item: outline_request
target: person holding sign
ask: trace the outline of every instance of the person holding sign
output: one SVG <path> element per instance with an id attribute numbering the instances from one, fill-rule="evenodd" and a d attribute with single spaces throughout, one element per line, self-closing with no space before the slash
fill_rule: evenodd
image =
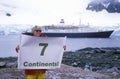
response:
<path id="1" fill-rule="evenodd" d="M 25 69 L 25 72 L 27 79 L 45 79 L 45 75 L 46 69 Z M 32 29 L 32 35 L 34 36 L 41 37 L 45 37 L 45 36 L 42 32 L 41 28 L 38 26 L 34 26 Z M 20 49 L 19 46 L 19 45 L 18 45 L 15 50 L 16 50 L 17 53 Z"/>
<path id="2" fill-rule="evenodd" d="M 27 79 L 45 79 L 45 77 L 46 69 L 25 69 L 25 72 Z M 38 37 L 45 37 L 45 36 L 42 32 L 41 28 L 38 26 L 34 26 L 32 29 L 32 33 L 29 35 L 32 35 Z M 20 49 L 19 44 L 15 49 L 17 53 Z M 66 50 L 66 46 L 63 46 L 64 50 Z"/>

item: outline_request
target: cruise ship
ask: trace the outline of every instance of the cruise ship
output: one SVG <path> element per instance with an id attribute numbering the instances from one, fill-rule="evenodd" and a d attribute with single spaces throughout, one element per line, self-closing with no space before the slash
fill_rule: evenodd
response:
<path id="1" fill-rule="evenodd" d="M 65 19 L 61 19 L 60 24 L 56 25 L 51 24 L 53 25 L 48 25 L 42 26 L 42 31 L 46 36 L 51 37 L 65 37 L 65 36 L 69 38 L 109 38 L 111 34 L 112 34 L 114 30 L 105 30 L 101 29 L 103 30 L 94 27 L 90 27 L 88 23 L 88 25 L 81 25 L 83 24 L 77 25 L 65 25 L 64 20 Z M 24 34 L 31 35 L 30 33 L 22 33 Z"/>
<path id="2" fill-rule="evenodd" d="M 48 37 L 60 37 L 75 38 L 109 38 L 111 34 L 112 34 L 114 30 L 99 30 L 92 27 L 84 26 L 85 27 L 81 27 L 71 26 L 73 27 L 67 26 L 62 27 L 58 26 L 52 26 L 54 25 L 50 26 L 43 26 L 42 29 L 43 29 L 42 32 L 43 33 Z M 22 34 L 29 35 L 33 35 L 29 32 L 25 32 Z"/>
<path id="3" fill-rule="evenodd" d="M 44 26 L 45 30 L 43 30 L 43 32 L 46 36 L 51 37 L 65 37 L 65 36 L 69 38 L 109 38 L 110 36 L 113 32 L 113 30 L 99 30 L 92 27 L 86 26 L 82 27 L 70 26 L 62 26 L 64 27 L 58 26 L 45 26 L 45 28 Z"/>

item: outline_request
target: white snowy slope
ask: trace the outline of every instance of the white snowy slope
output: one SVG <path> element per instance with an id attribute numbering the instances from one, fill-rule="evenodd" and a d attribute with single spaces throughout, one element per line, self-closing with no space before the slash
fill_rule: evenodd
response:
<path id="1" fill-rule="evenodd" d="M 60 19 L 64 19 L 66 24 L 79 24 L 80 20 L 82 24 L 88 24 L 98 26 L 109 26 L 120 25 L 120 14 L 118 13 L 108 13 L 108 12 L 104 10 L 100 12 L 85 11 L 88 4 L 91 0 L 0 0 L 0 24 L 37 24 L 41 25 L 54 24 L 58 24 L 60 20 Z"/>

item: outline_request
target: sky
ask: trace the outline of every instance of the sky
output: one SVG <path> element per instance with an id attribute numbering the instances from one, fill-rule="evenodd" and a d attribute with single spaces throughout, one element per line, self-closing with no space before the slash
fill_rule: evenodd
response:
<path id="1" fill-rule="evenodd" d="M 102 12 L 98 12 L 86 11 L 87 4 L 92 0 L 0 0 L 0 24 L 25 24 L 46 25 L 55 24 L 59 24 L 61 18 L 65 20 L 65 24 L 70 24 L 77 25 L 81 23 L 86 25 L 88 24 L 94 26 L 109 26 L 120 25 L 120 14 L 118 13 L 108 13 L 107 11 L 103 10 Z M 6 13 L 10 13 L 12 15 L 10 16 L 6 16 Z"/>

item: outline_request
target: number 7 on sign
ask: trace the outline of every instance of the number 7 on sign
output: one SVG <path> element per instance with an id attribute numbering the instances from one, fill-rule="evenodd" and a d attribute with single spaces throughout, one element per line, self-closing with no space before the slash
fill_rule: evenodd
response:
<path id="1" fill-rule="evenodd" d="M 40 54 L 40 56 L 43 56 L 46 48 L 47 48 L 48 44 L 49 43 L 39 43 L 39 46 L 43 46 L 43 48 Z"/>

